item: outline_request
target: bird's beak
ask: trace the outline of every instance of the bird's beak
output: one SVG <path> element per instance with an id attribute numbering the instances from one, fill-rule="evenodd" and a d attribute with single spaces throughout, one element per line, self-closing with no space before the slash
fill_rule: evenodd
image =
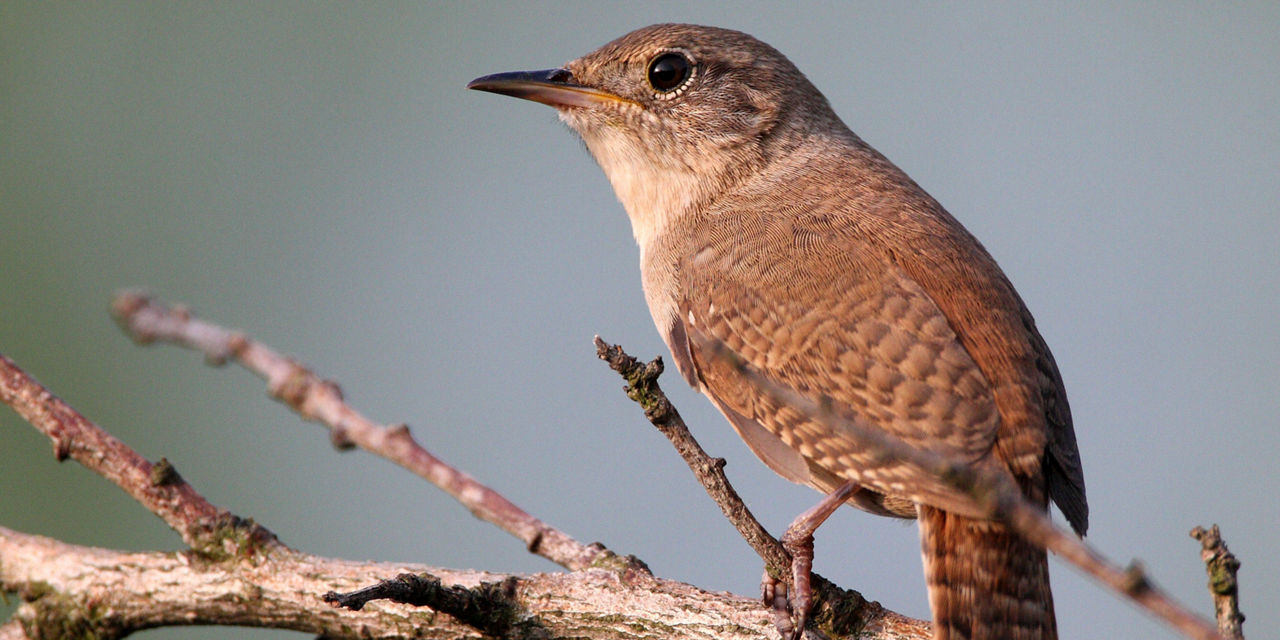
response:
<path id="1" fill-rule="evenodd" d="M 546 70 L 508 72 L 483 76 L 470 82 L 466 88 L 501 94 L 534 101 L 558 108 L 577 107 L 590 107 L 602 104 L 638 104 L 633 101 L 601 90 L 577 84 L 572 73 L 565 69 L 550 69 Z"/>

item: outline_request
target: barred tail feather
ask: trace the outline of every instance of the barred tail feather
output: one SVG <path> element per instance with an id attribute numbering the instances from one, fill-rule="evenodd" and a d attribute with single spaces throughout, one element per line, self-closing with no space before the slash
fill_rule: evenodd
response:
<path id="1" fill-rule="evenodd" d="M 934 640 L 1056 640 L 1057 634 L 1045 550 L 1025 540 L 1001 523 L 963 517 L 931 507 L 920 505 L 918 511 L 925 574 L 934 624 Z"/>

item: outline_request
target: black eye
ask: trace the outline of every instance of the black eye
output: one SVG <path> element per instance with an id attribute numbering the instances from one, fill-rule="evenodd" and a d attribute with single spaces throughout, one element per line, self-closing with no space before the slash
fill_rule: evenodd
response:
<path id="1" fill-rule="evenodd" d="M 663 93 L 672 91 L 678 88 L 690 77 L 692 70 L 692 65 L 686 57 L 679 53 L 670 52 L 659 55 L 651 62 L 648 69 L 648 81 L 655 90 Z"/>

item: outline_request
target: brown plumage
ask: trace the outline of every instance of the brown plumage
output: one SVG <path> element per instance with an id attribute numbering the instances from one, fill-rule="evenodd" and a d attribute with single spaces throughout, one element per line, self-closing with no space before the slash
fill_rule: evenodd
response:
<path id="1" fill-rule="evenodd" d="M 983 515 L 970 498 L 919 468 L 879 456 L 853 434 L 834 430 L 758 391 L 730 364 L 700 351 L 709 339 L 725 344 L 770 379 L 816 399 L 828 400 L 844 417 L 968 464 L 1008 474 L 1036 504 L 1056 503 L 1081 535 L 1088 523 L 1083 478 L 1062 381 L 1030 315 L 1008 280 L 977 240 L 905 174 L 843 126 L 823 97 L 785 57 L 764 43 L 740 32 L 686 25 L 657 25 L 633 32 L 557 70 L 483 77 L 471 86 L 555 105 L 564 121 L 579 133 L 610 179 L 629 216 L 640 247 L 645 298 L 683 376 L 712 400 L 756 454 L 781 476 L 828 493 L 850 480 L 862 487 L 848 502 L 877 514 L 918 519 L 936 638 L 1054 638 L 1056 634 L 1045 552 Z"/>

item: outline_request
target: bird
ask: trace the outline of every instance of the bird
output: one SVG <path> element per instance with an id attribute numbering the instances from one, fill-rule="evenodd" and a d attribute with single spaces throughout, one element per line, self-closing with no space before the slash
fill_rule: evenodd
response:
<path id="1" fill-rule="evenodd" d="M 858 434 L 870 429 L 963 466 L 1008 480 L 1030 503 L 1047 510 L 1051 499 L 1077 534 L 1086 533 L 1088 514 L 1082 467 L 1062 376 L 1026 305 L 991 255 L 939 202 L 842 122 L 821 92 L 782 53 L 752 36 L 735 30 L 684 24 L 658 24 L 633 31 L 559 68 L 494 74 L 474 79 L 467 87 L 551 105 L 603 169 L 628 217 L 639 249 L 643 290 L 650 313 L 683 378 L 709 398 L 758 457 L 780 476 L 828 494 L 806 523 L 811 529 L 842 503 L 882 516 L 917 519 L 935 639 L 1049 639 L 1057 634 L 1045 551 L 981 508 L 974 499 L 938 473 L 885 454 Z M 807 414 L 754 384 L 737 360 L 772 382 L 825 405 L 855 429 Z M 716 344 L 736 357 L 718 357 Z"/>

